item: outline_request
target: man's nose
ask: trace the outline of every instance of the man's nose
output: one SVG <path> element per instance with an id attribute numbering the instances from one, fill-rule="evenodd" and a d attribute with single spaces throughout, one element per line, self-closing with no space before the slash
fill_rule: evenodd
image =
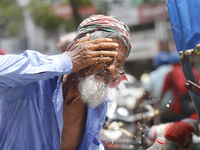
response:
<path id="1" fill-rule="evenodd" d="M 113 78 L 118 74 L 115 63 L 113 63 L 109 65 L 105 68 L 108 73 L 111 74 L 112 78 Z"/>

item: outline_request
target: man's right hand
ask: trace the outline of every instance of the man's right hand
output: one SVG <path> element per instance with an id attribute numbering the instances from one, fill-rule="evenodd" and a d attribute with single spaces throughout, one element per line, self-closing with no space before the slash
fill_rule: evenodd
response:
<path id="1" fill-rule="evenodd" d="M 187 80 L 186 84 L 185 82 L 185 87 L 190 91 L 196 94 L 196 95 L 200 96 L 200 86 L 193 82 L 189 80 Z"/>
<path id="2" fill-rule="evenodd" d="M 93 40 L 90 41 L 90 36 L 89 34 L 81 40 L 76 43 L 71 47 L 69 51 L 63 52 L 65 53 L 71 58 L 73 66 L 73 68 L 72 72 L 76 72 L 83 69 L 89 66 L 99 63 L 104 63 L 108 62 L 113 61 L 114 57 L 115 57 L 119 54 L 113 50 L 118 47 L 118 44 L 113 42 L 112 39 L 108 38 L 101 38 Z"/>

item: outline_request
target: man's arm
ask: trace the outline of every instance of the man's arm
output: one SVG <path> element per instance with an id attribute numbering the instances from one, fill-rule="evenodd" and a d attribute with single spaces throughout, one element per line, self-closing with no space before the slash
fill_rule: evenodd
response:
<path id="1" fill-rule="evenodd" d="M 9 55 L 11 54 L 0 56 L 0 87 L 9 86 L 13 87 L 26 84 L 32 82 L 39 80 L 45 80 L 50 78 L 53 76 L 57 76 L 65 74 L 71 73 L 72 69 L 72 64 L 71 60 L 69 56 L 65 54 L 61 54 L 57 55 L 47 56 L 35 51 L 26 50 L 23 54 L 19 55 Z"/>
<path id="2" fill-rule="evenodd" d="M 48 79 L 53 76 L 57 76 L 71 73 L 71 71 L 76 72 L 91 65 L 113 61 L 118 54 L 117 52 L 113 51 L 113 49 L 117 48 L 118 44 L 113 42 L 112 39 L 106 38 L 102 38 L 94 40 L 89 41 L 91 35 L 88 35 L 76 43 L 66 52 L 62 54 L 50 56 L 46 56 L 38 52 L 34 51 L 26 51 L 21 55 L 9 55 L 0 56 L 0 87 L 9 86 L 13 87 L 26 84 L 32 82 L 39 80 L 43 80 Z"/>

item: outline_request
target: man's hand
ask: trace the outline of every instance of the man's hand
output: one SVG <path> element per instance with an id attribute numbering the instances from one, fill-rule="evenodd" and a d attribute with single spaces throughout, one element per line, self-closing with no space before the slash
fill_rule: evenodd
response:
<path id="1" fill-rule="evenodd" d="M 112 50 L 118 47 L 118 44 L 113 42 L 112 39 L 106 38 L 102 38 L 90 41 L 89 42 L 90 37 L 89 33 L 88 35 L 78 42 L 73 45 L 69 51 L 63 52 L 66 53 L 71 59 L 73 64 L 73 68 L 72 72 L 76 72 L 91 65 L 93 65 L 99 63 L 104 63 L 108 62 L 113 61 L 114 57 L 115 57 L 119 54 L 115 51 Z"/>
<path id="2" fill-rule="evenodd" d="M 199 96 L 200 96 L 200 86 L 189 80 L 185 83 L 185 87 L 190 91 L 194 93 Z"/>

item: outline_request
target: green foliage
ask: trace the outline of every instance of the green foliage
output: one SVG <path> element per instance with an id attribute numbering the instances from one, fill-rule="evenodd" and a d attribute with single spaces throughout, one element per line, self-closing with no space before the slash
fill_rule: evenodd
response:
<path id="1" fill-rule="evenodd" d="M 132 0 L 132 4 L 136 6 L 142 5 L 146 3 L 146 4 L 150 3 L 154 3 L 165 2 L 165 0 Z"/>
<path id="2" fill-rule="evenodd" d="M 51 5 L 50 5 L 44 2 L 46 1 L 40 0 L 33 0 L 26 8 L 31 14 L 36 24 L 36 25 L 41 26 L 45 29 L 48 30 L 54 30 L 58 29 L 59 26 L 65 22 L 66 21 L 62 18 L 55 16 L 52 10 L 51 9 Z"/>
<path id="3" fill-rule="evenodd" d="M 89 0 L 74 0 L 77 2 L 77 6 L 80 7 L 85 7 L 92 6 L 93 5 L 91 1 Z"/>
<path id="4" fill-rule="evenodd" d="M 153 3 L 164 2 L 166 0 L 142 0 L 144 4 L 145 3 Z"/>
<path id="5" fill-rule="evenodd" d="M 92 0 L 98 10 L 98 13 L 101 14 L 107 14 L 107 13 L 109 9 L 109 4 L 107 0 L 100 0 L 102 1 L 96 0 Z"/>
<path id="6" fill-rule="evenodd" d="M 19 30 L 19 28 L 22 24 L 23 17 L 22 16 L 22 8 L 19 6 L 17 4 L 15 0 L 0 0 L 0 36 L 4 36 L 2 37 L 9 36 L 13 36 L 17 34 Z"/>
<path id="7" fill-rule="evenodd" d="M 73 17 L 69 19 L 68 20 L 61 24 L 61 27 L 62 25 L 67 32 L 68 32 L 76 30 L 77 28 L 76 29 L 74 18 Z"/>
<path id="8" fill-rule="evenodd" d="M 74 19 L 73 17 L 68 19 L 67 20 L 60 17 L 55 16 L 51 9 L 51 5 L 47 3 L 43 0 L 32 0 L 31 2 L 26 8 L 31 14 L 35 22 L 38 26 L 41 26 L 47 30 L 55 30 L 59 28 L 59 26 L 64 26 L 67 31 L 75 30 L 75 26 Z M 92 4 L 90 0 L 73 0 L 76 1 L 77 7 L 77 8 L 81 7 L 85 7 L 93 5 Z M 61 0 L 61 5 L 68 4 L 69 4 L 69 0 L 63 0 L 62 2 Z"/>

